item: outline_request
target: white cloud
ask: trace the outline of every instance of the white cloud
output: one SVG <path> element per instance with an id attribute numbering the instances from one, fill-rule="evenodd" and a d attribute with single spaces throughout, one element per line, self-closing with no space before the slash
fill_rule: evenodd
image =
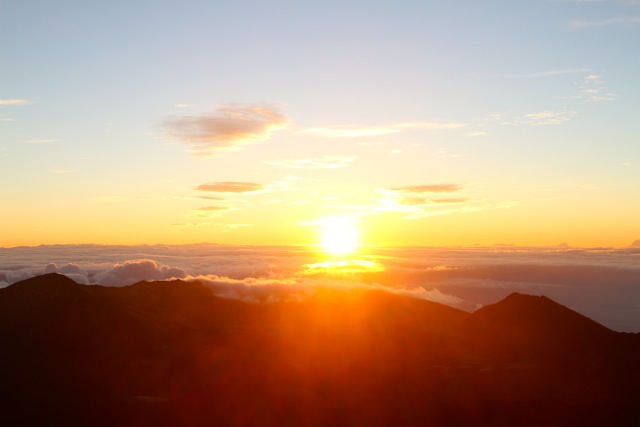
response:
<path id="1" fill-rule="evenodd" d="M 110 286 L 126 286 L 140 281 L 178 279 L 184 278 L 188 275 L 183 269 L 159 264 L 155 261 L 148 259 L 139 259 L 137 260 L 130 260 L 116 264 L 111 268 L 96 275 L 94 279 L 95 283 Z"/>
<path id="2" fill-rule="evenodd" d="M 25 280 L 35 276 L 33 272 L 26 270 L 22 269 L 18 270 L 4 270 L 0 266 L 0 288 L 3 288 L 23 280 Z"/>
<path id="3" fill-rule="evenodd" d="M 7 106 L 20 105 L 24 105 L 29 104 L 29 101 L 28 101 L 24 99 L 0 99 L 0 106 Z"/>
<path id="4" fill-rule="evenodd" d="M 77 265 L 73 263 L 69 263 L 59 268 L 55 263 L 50 263 L 45 266 L 42 273 L 44 274 L 55 273 L 62 274 L 72 279 L 77 283 L 82 284 L 89 284 L 88 273 Z"/>

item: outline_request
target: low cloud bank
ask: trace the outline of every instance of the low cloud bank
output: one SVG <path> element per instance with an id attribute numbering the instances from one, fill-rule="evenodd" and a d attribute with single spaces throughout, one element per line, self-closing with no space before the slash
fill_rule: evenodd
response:
<path id="1" fill-rule="evenodd" d="M 351 260 L 334 260 L 310 248 L 273 246 L 232 246 L 201 244 L 172 246 L 132 246 L 62 245 L 32 247 L 0 248 L 0 288 L 40 274 L 57 273 L 66 275 L 78 283 L 88 285 L 125 286 L 144 280 L 198 280 L 208 285 L 219 296 L 257 302 L 304 298 L 320 287 L 332 287 L 342 289 L 376 289 L 438 302 L 471 311 L 481 306 L 499 301 L 513 292 L 547 296 L 615 330 L 640 332 L 640 249 L 633 247 L 618 249 L 609 248 L 575 249 L 565 246 L 561 248 L 522 248 L 509 246 L 485 248 L 375 248 Z"/>

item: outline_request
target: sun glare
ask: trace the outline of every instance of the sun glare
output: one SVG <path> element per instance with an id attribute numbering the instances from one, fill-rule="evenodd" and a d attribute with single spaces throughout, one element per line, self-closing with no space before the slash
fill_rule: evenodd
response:
<path id="1" fill-rule="evenodd" d="M 321 227 L 321 247 L 328 253 L 336 255 L 342 255 L 352 253 L 356 251 L 359 245 L 359 236 L 355 219 L 348 217 L 335 216 L 323 218 L 320 223 Z"/>

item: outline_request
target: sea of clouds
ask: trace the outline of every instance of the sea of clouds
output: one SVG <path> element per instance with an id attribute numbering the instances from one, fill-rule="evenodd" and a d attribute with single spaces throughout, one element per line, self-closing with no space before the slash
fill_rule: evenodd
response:
<path id="1" fill-rule="evenodd" d="M 404 247 L 366 248 L 358 255 L 348 258 L 333 258 L 312 248 L 275 246 L 233 246 L 209 244 L 189 245 L 152 245 L 130 246 L 90 245 L 50 245 L 34 247 L 0 248 L 0 289 L 25 279 L 47 273 L 64 274 L 78 283 L 88 285 L 125 286 L 144 280 L 197 280 L 209 285 L 216 295 L 254 302 L 266 302 L 287 299 L 299 299 L 311 294 L 319 287 L 332 287 L 340 289 L 378 289 L 442 303 L 469 311 L 498 301 L 513 292 L 547 296 L 615 330 L 640 333 L 640 247 L 592 249 L 499 247 L 446 248 Z"/>

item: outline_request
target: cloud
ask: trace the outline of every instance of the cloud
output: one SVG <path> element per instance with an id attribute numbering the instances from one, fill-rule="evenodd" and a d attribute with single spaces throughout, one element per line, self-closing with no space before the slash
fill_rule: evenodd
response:
<path id="1" fill-rule="evenodd" d="M 398 200 L 399 204 L 414 206 L 418 205 L 437 204 L 454 204 L 465 203 L 469 201 L 469 198 L 450 198 L 430 199 L 422 197 L 403 197 Z"/>
<path id="2" fill-rule="evenodd" d="M 7 106 L 20 105 L 24 105 L 29 104 L 29 101 L 28 101 L 24 99 L 0 99 L 0 106 Z"/>
<path id="3" fill-rule="evenodd" d="M 429 185 L 421 185 L 400 187 L 388 188 L 388 190 L 405 193 L 447 193 L 460 191 L 463 188 L 456 184 L 433 184 Z"/>
<path id="4" fill-rule="evenodd" d="M 526 114 L 522 119 L 524 123 L 535 126 L 540 125 L 555 125 L 564 123 L 570 120 L 575 117 L 578 113 L 571 111 L 540 111 L 542 112 L 532 113 Z"/>
<path id="5" fill-rule="evenodd" d="M 59 169 L 55 169 L 51 170 L 51 173 L 59 175 L 69 174 L 75 172 L 72 170 L 67 169 L 63 169 L 57 168 Z"/>
<path id="6" fill-rule="evenodd" d="M 180 140 L 191 147 L 191 151 L 197 155 L 203 156 L 215 154 L 217 150 L 236 148 L 241 145 L 265 139 L 269 137 L 272 132 L 286 127 L 288 123 L 288 118 L 269 107 L 256 105 L 225 105 L 217 107 L 214 111 L 195 116 L 186 116 L 165 121 L 164 125 L 169 132 L 169 136 Z"/>
<path id="7" fill-rule="evenodd" d="M 524 78 L 522 79 L 531 78 L 536 78 L 549 77 L 561 75 L 574 74 L 587 73 L 592 70 L 588 68 L 567 68 L 565 69 L 556 69 L 539 72 L 535 73 L 510 75 L 510 77 L 517 78 Z"/>
<path id="8" fill-rule="evenodd" d="M 187 273 L 181 268 L 158 264 L 157 262 L 149 259 L 140 259 L 136 260 L 131 260 L 115 264 L 111 269 L 101 272 L 95 276 L 95 282 L 107 286 L 126 286 L 144 280 L 160 280 L 179 279 L 187 277 Z"/>
<path id="9" fill-rule="evenodd" d="M 514 201 L 493 202 L 473 199 L 466 197 L 433 197 L 437 195 L 462 191 L 462 187 L 456 184 L 433 184 L 431 185 L 423 185 L 377 189 L 379 196 L 369 204 L 355 205 L 339 205 L 331 207 L 357 212 L 361 215 L 376 215 L 388 213 L 397 213 L 404 214 L 403 219 L 413 220 L 436 216 L 455 214 L 464 214 L 484 211 L 492 209 L 506 209 L 514 207 L 518 202 Z"/>
<path id="10" fill-rule="evenodd" d="M 221 201 L 228 200 L 224 198 L 223 197 L 209 196 L 197 196 L 198 199 L 208 200 L 212 200 Z"/>
<path id="11" fill-rule="evenodd" d="M 224 212 L 229 212 L 227 211 L 236 210 L 226 206 L 221 206 L 209 205 L 211 206 L 206 206 L 195 208 L 191 212 L 190 217 L 197 219 L 206 219 L 214 217 Z"/>
<path id="12" fill-rule="evenodd" d="M 144 280 L 170 280 L 174 278 L 206 281 L 217 295 L 252 301 L 272 301 L 290 298 L 303 298 L 324 287 L 348 291 L 352 289 L 375 289 L 437 301 L 468 310 L 499 301 L 513 291 L 548 296 L 616 330 L 640 332 L 640 314 L 637 305 L 640 300 L 640 267 L 638 263 L 640 247 L 613 248 L 531 247 L 510 246 L 439 248 L 415 247 L 372 247 L 356 259 L 339 261 L 323 259 L 317 251 L 303 247 L 235 246 L 208 244 L 176 245 L 105 246 L 101 245 L 48 245 L 32 247 L 0 248 L 0 288 L 46 272 L 65 274 L 80 283 L 122 286 Z"/>
<path id="13" fill-rule="evenodd" d="M 403 205 L 422 205 L 427 203 L 428 199 L 421 197 L 404 197 L 400 199 L 399 198 L 399 203 Z"/>
<path id="14" fill-rule="evenodd" d="M 452 204 L 465 203 L 469 201 L 471 199 L 467 198 L 444 198 L 440 199 L 433 199 L 429 200 L 433 203 L 442 204 Z"/>
<path id="15" fill-rule="evenodd" d="M 199 185 L 194 189 L 201 191 L 223 193 L 248 193 L 261 191 L 265 189 L 264 184 L 245 182 L 213 182 Z"/>
<path id="16" fill-rule="evenodd" d="M 27 140 L 22 143 L 29 144 L 45 144 L 54 142 L 58 141 L 55 139 L 36 139 L 32 140 Z"/>
<path id="17" fill-rule="evenodd" d="M 414 122 L 412 123 L 403 123 L 385 126 L 367 127 L 322 127 L 306 129 L 304 132 L 320 136 L 332 138 L 350 138 L 376 136 L 393 134 L 398 133 L 405 129 L 421 129 L 433 131 L 440 130 L 445 130 L 461 128 L 467 125 L 460 123 L 426 122 Z"/>
<path id="18" fill-rule="evenodd" d="M 592 73 L 584 77 L 584 83 L 581 85 L 579 93 L 575 98 L 588 102 L 604 102 L 613 100 L 617 98 L 617 94 L 607 91 L 603 87 L 601 76 Z"/>
<path id="19" fill-rule="evenodd" d="M 383 285 L 375 283 L 364 283 L 358 280 L 357 272 L 340 271 L 339 273 L 325 273 L 316 278 L 312 278 L 296 276 L 289 278 L 257 278 L 233 279 L 213 275 L 190 277 L 186 280 L 195 280 L 209 286 L 215 295 L 226 298 L 236 299 L 248 302 L 258 302 L 267 303 L 281 301 L 302 300 L 318 292 L 327 289 L 348 293 L 353 291 L 368 290 L 382 291 L 437 302 L 454 306 L 462 304 L 463 300 L 453 295 L 446 294 L 437 289 L 426 289 L 422 287 L 405 288 Z"/>
<path id="20" fill-rule="evenodd" d="M 228 210 L 230 209 L 229 207 L 219 206 L 207 206 L 203 207 L 197 208 L 194 210 L 201 211 L 209 212 L 220 211 Z"/>
<path id="21" fill-rule="evenodd" d="M 387 127 L 350 128 L 336 128 L 323 127 L 319 128 L 313 128 L 307 129 L 303 132 L 320 136 L 334 138 L 348 138 L 363 137 L 384 135 L 398 133 L 398 129 Z"/>
<path id="22" fill-rule="evenodd" d="M 292 169 L 332 169 L 344 167 L 355 160 L 356 157 L 336 156 L 326 156 L 319 158 L 282 159 L 281 160 L 270 162 L 264 162 L 267 164 Z"/>
<path id="23" fill-rule="evenodd" d="M 8 286 L 23 280 L 25 280 L 35 276 L 35 274 L 29 271 L 25 270 L 19 270 L 15 271 L 9 270 L 4 270 L 0 269 L 0 289 Z"/>
<path id="24" fill-rule="evenodd" d="M 121 196 L 114 195 L 112 196 L 101 196 L 93 197 L 92 200 L 93 200 L 100 203 L 119 203 L 128 202 L 129 200 L 128 198 Z"/>
<path id="25" fill-rule="evenodd" d="M 405 123 L 397 125 L 398 128 L 405 128 L 409 129 L 413 128 L 429 130 L 446 130 L 462 128 L 468 126 L 462 123 L 448 122 L 450 123 L 442 122 L 415 122 L 413 123 Z"/>
<path id="26" fill-rule="evenodd" d="M 72 279 L 77 283 L 82 284 L 89 284 L 88 274 L 87 271 L 81 268 L 75 263 L 69 263 L 60 267 L 59 267 L 54 263 L 50 263 L 45 266 L 42 273 L 44 274 L 55 273 L 62 274 Z"/>
<path id="27" fill-rule="evenodd" d="M 597 21 L 591 21 L 583 19 L 575 19 L 569 22 L 569 27 L 576 29 L 591 28 L 597 28 L 613 26 L 624 25 L 640 25 L 640 16 L 619 16 L 611 18 Z"/>

